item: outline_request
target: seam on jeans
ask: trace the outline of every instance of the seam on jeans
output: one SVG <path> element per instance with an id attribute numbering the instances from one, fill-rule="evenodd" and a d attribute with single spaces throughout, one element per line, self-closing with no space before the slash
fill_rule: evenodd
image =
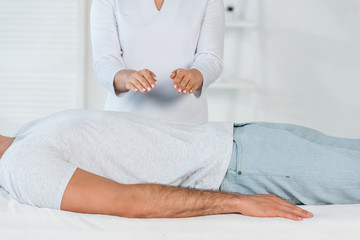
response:
<path id="1" fill-rule="evenodd" d="M 236 167 L 236 169 L 237 167 L 236 172 L 241 171 L 242 171 L 242 162 L 243 156 L 242 145 L 240 141 L 238 142 L 240 143 L 236 143 L 237 148 L 237 152 L 236 157 L 237 157 L 236 162 L 237 162 Z M 240 159 L 239 157 L 240 155 Z"/>
<path id="2" fill-rule="evenodd" d="M 317 177 L 302 175 L 290 175 L 282 174 L 284 175 L 276 174 L 266 174 L 248 173 L 245 173 L 241 174 L 245 177 L 246 176 L 257 176 L 262 177 L 260 176 L 267 177 L 281 177 L 283 178 L 287 176 L 290 176 L 290 178 L 286 178 L 290 180 L 296 178 L 305 178 L 303 177 L 310 179 L 321 179 L 333 181 L 350 181 L 359 182 L 360 184 L 360 180 L 358 179 L 345 179 L 329 177 Z"/>

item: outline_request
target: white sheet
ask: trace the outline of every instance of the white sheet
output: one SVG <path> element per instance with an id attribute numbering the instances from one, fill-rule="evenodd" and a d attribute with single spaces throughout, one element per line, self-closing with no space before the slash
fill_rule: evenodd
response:
<path id="1" fill-rule="evenodd" d="M 0 188 L 0 240 L 49 239 L 64 239 L 68 240 L 93 239 L 164 239 L 168 240 L 179 239 L 218 239 L 248 239 L 261 240 L 268 239 L 285 240 L 310 239 L 323 240 L 360 239 L 360 204 L 354 205 L 307 206 L 303 207 L 314 213 L 316 217 L 300 222 L 294 222 L 289 220 L 277 218 L 268 219 L 252 218 L 236 214 L 199 217 L 180 219 L 130 219 L 100 215 L 91 215 L 36 208 L 21 204 L 11 199 L 5 191 Z"/>

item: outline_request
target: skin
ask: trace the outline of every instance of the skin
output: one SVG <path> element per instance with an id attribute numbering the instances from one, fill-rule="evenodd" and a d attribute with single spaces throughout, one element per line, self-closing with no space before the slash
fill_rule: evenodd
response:
<path id="1" fill-rule="evenodd" d="M 227 193 L 215 191 L 205 191 L 160 185 L 156 184 L 135 184 L 129 185 L 121 184 L 111 180 L 85 171 L 78 168 L 66 188 L 62 201 L 61 209 L 68 211 L 85 213 L 104 214 L 132 218 L 178 218 L 229 213 L 240 213 L 247 216 L 260 217 L 282 217 L 297 221 L 312 217 L 312 214 L 279 198 L 274 195 L 245 195 L 234 193 Z"/>
<path id="2" fill-rule="evenodd" d="M 202 88 L 203 84 L 203 76 L 201 72 L 199 70 L 195 69 L 183 70 L 185 69 L 176 69 L 178 70 L 173 71 L 171 75 L 170 76 L 171 79 L 173 79 L 173 87 L 178 90 L 176 91 L 179 93 L 185 94 L 189 93 L 193 93 L 197 90 Z"/>
<path id="3" fill-rule="evenodd" d="M 8 137 L 0 135 L 0 159 L 1 159 L 3 155 L 6 151 L 11 145 L 15 139 L 16 138 L 10 137 Z"/>
<path id="4" fill-rule="evenodd" d="M 130 90 L 135 92 L 139 92 L 143 93 L 150 92 L 156 87 L 156 76 L 153 72 L 148 69 L 145 69 L 138 71 L 127 69 L 119 71 L 115 76 L 114 81 L 114 87 L 117 92 L 125 92 Z M 170 78 L 173 79 L 173 86 L 179 94 L 184 94 L 193 93 L 197 90 L 202 88 L 203 82 L 203 76 L 199 70 L 195 69 L 190 69 L 186 70 L 180 68 L 175 70 L 171 73 Z"/>
<path id="5" fill-rule="evenodd" d="M 114 87 L 116 91 L 121 92 L 125 92 L 130 90 L 136 92 L 146 93 L 147 92 L 151 92 L 152 89 L 156 87 L 156 75 L 151 71 L 147 69 L 145 69 L 138 71 L 127 69 L 119 71 L 115 76 L 114 81 Z"/>
<path id="6" fill-rule="evenodd" d="M 164 2 L 164 0 L 154 0 L 155 2 L 156 7 L 158 11 L 160 11 Z"/>
<path id="7" fill-rule="evenodd" d="M 114 181 L 83 170 L 78 168 L 72 177 L 64 193 L 61 205 L 61 210 L 83 213 L 111 215 L 132 218 L 177 218 L 229 213 L 239 213 L 246 216 L 259 217 L 280 217 L 289 219 L 299 221 L 305 218 L 312 218 L 312 214 L 273 195 L 246 195 L 235 193 L 228 193 L 216 191 L 207 191 L 161 185 L 157 184 L 122 184 Z M 5 137 L 0 135 L 0 156 L 2 157 L 5 152 L 12 144 L 15 138 Z"/>

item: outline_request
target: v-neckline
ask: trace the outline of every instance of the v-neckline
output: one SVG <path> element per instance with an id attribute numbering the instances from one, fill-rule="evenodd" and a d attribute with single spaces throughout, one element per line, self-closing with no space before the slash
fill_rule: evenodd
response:
<path id="1" fill-rule="evenodd" d="M 165 5 L 165 4 L 167 1 L 168 0 L 164 0 L 161 6 L 160 5 L 160 9 L 158 9 L 156 4 L 155 0 L 152 0 L 153 2 L 154 7 L 157 12 L 160 13 L 163 9 Z"/>
<path id="2" fill-rule="evenodd" d="M 148 23 L 149 24 L 153 24 L 155 20 L 158 27 L 161 21 L 161 24 L 166 24 L 171 20 L 174 18 L 177 9 L 179 4 L 182 0 L 164 0 L 164 2 L 160 11 L 157 8 L 154 0 L 131 0 L 138 2 L 138 6 L 142 9 L 142 14 L 144 21 Z"/>

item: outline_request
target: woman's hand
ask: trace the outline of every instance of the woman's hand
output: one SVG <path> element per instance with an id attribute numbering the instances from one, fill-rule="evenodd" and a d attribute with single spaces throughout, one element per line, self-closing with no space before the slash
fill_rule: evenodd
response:
<path id="1" fill-rule="evenodd" d="M 280 217 L 298 221 L 304 218 L 312 218 L 313 214 L 294 205 L 273 195 L 265 194 L 267 195 L 241 195 L 239 198 L 239 205 L 238 203 L 239 208 L 238 212 L 246 216 L 259 217 Z"/>
<path id="2" fill-rule="evenodd" d="M 199 70 L 195 69 L 183 70 L 185 69 L 178 69 L 174 71 L 173 71 L 171 75 L 170 76 L 171 79 L 173 79 L 173 86 L 176 90 L 177 88 L 178 93 L 186 94 L 189 93 L 193 93 L 198 89 L 202 87 L 203 83 L 203 76 L 201 72 Z"/>
<path id="3" fill-rule="evenodd" d="M 114 84 L 116 90 L 121 92 L 124 91 L 130 90 L 136 92 L 140 91 L 140 92 L 144 93 L 149 92 L 154 88 L 156 87 L 156 75 L 151 71 L 147 69 L 145 69 L 138 71 L 133 70 L 129 70 L 125 69 L 127 70 L 122 70 L 117 73 L 115 77 Z"/>

